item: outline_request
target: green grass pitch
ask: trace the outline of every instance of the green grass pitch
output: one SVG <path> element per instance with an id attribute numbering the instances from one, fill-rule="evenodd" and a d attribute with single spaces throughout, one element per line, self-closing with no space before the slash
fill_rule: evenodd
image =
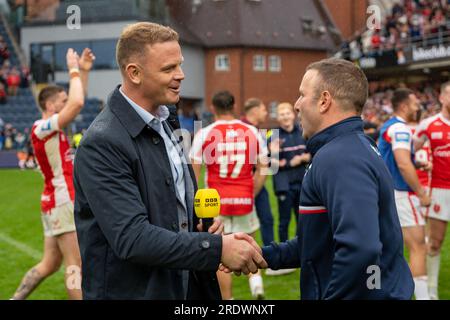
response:
<path id="1" fill-rule="evenodd" d="M 9 299 L 12 295 L 26 271 L 40 260 L 38 258 L 42 251 L 43 245 L 43 236 L 40 215 L 40 195 L 43 185 L 43 180 L 39 172 L 31 171 L 8 170 L 0 170 L 0 300 Z M 267 299 L 280 300 L 294 300 L 299 299 L 299 270 L 294 273 L 281 276 L 265 276 L 263 272 L 265 294 Z M 63 283 L 64 279 L 62 271 L 46 279 L 29 298 L 34 300 L 61 299 L 67 298 Z M 450 299 L 450 250 L 449 237 L 447 236 L 441 258 L 440 293 L 440 299 Z M 233 276 L 233 298 L 243 300 L 252 299 L 249 288 L 247 276 Z M 275 237 L 277 240 L 278 214 L 276 199 L 272 191 L 271 179 L 268 179 L 267 184 L 275 225 Z M 295 232 L 295 220 L 292 216 L 289 234 L 292 238 Z M 26 250 L 21 250 L 5 241 L 5 236 Z M 257 240 L 261 245 L 261 240 L 258 232 Z"/>

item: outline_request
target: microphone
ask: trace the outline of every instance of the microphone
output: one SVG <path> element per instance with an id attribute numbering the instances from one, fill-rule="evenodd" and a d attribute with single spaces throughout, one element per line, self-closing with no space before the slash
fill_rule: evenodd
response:
<path id="1" fill-rule="evenodd" d="M 220 197 L 216 189 L 198 189 L 195 195 L 194 202 L 194 209 L 197 217 L 202 219 L 203 232 L 208 232 L 209 227 L 213 224 L 213 218 L 218 216 L 220 212 Z"/>

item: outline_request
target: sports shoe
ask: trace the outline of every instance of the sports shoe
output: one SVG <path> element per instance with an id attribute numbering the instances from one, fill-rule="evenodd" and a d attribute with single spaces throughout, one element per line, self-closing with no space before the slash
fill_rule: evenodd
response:
<path id="1" fill-rule="evenodd" d="M 428 289 L 428 293 L 429 293 L 430 300 L 439 300 L 438 293 L 438 291 L 436 287 L 430 287 L 429 285 Z"/>
<path id="2" fill-rule="evenodd" d="M 251 293 L 254 299 L 261 300 L 265 299 L 264 295 L 264 291 L 262 279 L 261 275 L 257 274 L 258 275 L 254 275 L 249 278 L 249 281 Z"/>
<path id="3" fill-rule="evenodd" d="M 296 270 L 295 268 L 289 269 L 283 269 L 275 270 L 268 268 L 265 273 L 268 276 L 275 276 L 284 275 L 295 272 Z"/>

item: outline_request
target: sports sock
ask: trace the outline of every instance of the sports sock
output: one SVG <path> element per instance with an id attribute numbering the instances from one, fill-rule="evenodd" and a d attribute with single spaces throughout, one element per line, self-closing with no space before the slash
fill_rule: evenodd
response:
<path id="1" fill-rule="evenodd" d="M 428 288 L 430 296 L 430 298 L 438 300 L 438 281 L 439 277 L 440 261 L 440 254 L 436 254 L 438 255 L 427 255 L 427 264 L 428 284 Z"/>
<path id="2" fill-rule="evenodd" d="M 415 285 L 415 289 L 414 291 L 416 300 L 430 300 L 430 298 L 428 292 L 428 288 L 427 283 L 428 277 L 426 276 L 418 276 L 420 277 L 415 277 L 413 278 Z"/>

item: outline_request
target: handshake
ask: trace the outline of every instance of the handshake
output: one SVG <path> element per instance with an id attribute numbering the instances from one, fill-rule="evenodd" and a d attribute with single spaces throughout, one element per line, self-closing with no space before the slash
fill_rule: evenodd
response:
<path id="1" fill-rule="evenodd" d="M 269 267 L 262 256 L 262 250 L 254 239 L 250 235 L 241 232 L 230 234 L 222 235 L 222 244 L 221 263 L 218 270 L 229 273 L 233 272 L 237 275 L 243 273 L 247 275 L 251 273 L 257 273 L 258 269 L 263 269 Z M 223 223 L 218 219 L 214 219 L 214 223 L 209 228 L 207 232 L 217 234 L 223 234 Z M 201 231 L 202 229 L 202 223 L 196 227 Z"/>
<path id="2" fill-rule="evenodd" d="M 250 273 L 257 273 L 259 269 L 267 268 L 268 266 L 262 255 L 262 250 L 253 238 L 247 234 L 242 232 L 240 232 L 223 236 L 221 262 L 219 269 L 220 270 L 228 273 L 233 272 L 237 275 L 243 273 L 247 275 Z"/>

